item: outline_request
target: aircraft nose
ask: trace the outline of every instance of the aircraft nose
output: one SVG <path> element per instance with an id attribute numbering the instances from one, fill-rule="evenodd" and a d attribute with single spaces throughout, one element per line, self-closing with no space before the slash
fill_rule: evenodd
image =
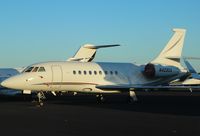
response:
<path id="1" fill-rule="evenodd" d="M 12 86 L 13 81 L 12 83 L 10 79 L 7 79 L 5 80 L 2 82 L 1 81 L 1 86 L 8 88 L 11 88 Z"/>
<path id="2" fill-rule="evenodd" d="M 5 80 L 2 82 L 1 81 L 1 86 L 12 89 L 18 89 L 19 83 L 20 80 L 18 78 L 12 77 L 10 78 L 9 78 Z"/>

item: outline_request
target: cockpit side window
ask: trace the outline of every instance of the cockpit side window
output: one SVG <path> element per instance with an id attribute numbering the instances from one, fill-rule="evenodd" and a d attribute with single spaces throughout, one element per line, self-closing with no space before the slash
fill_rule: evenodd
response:
<path id="1" fill-rule="evenodd" d="M 31 72 L 34 67 L 30 67 L 28 68 L 23 72 Z"/>
<path id="2" fill-rule="evenodd" d="M 44 67 L 40 67 L 38 71 L 39 72 L 45 72 L 46 71 Z"/>
<path id="3" fill-rule="evenodd" d="M 37 72 L 37 71 L 39 67 L 35 67 L 32 71 L 33 72 Z"/>
<path id="4" fill-rule="evenodd" d="M 23 73 L 30 67 L 26 67 L 22 72 Z"/>

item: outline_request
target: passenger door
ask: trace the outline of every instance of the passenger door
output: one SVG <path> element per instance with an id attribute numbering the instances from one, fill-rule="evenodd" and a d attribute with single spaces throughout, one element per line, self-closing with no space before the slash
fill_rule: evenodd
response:
<path id="1" fill-rule="evenodd" d="M 51 88 L 57 89 L 61 88 L 62 80 L 62 70 L 61 66 L 57 65 L 53 65 L 52 68 L 52 83 Z"/>

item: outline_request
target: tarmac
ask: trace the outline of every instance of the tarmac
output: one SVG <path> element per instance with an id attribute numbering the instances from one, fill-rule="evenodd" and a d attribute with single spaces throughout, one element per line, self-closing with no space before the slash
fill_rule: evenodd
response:
<path id="1" fill-rule="evenodd" d="M 36 105 L 29 96 L 20 96 L 14 97 L 0 96 L 0 135 L 5 136 L 47 136 L 186 136 L 190 135 L 195 136 L 200 136 L 200 94 L 195 95 L 187 94 L 182 95 L 175 93 L 142 93 L 138 95 L 139 101 L 133 104 L 127 103 L 126 99 L 127 95 L 105 95 L 105 102 L 101 103 L 96 102 L 95 96 L 91 95 L 76 95 L 78 96 L 67 95 L 55 97 L 50 97 L 45 100 L 43 108 Z"/>

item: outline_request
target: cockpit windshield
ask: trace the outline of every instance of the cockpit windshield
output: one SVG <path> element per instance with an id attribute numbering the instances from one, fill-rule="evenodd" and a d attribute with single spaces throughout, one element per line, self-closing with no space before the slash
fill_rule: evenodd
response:
<path id="1" fill-rule="evenodd" d="M 33 67 L 35 68 L 31 71 L 33 72 L 37 72 L 37 71 L 39 67 Z"/>
<path id="2" fill-rule="evenodd" d="M 44 67 L 35 67 L 31 66 L 33 67 L 27 67 L 22 73 L 36 72 L 45 72 L 46 71 Z"/>
<path id="3" fill-rule="evenodd" d="M 31 72 L 31 70 L 35 67 L 28 67 L 27 70 L 26 68 L 24 72 Z"/>

